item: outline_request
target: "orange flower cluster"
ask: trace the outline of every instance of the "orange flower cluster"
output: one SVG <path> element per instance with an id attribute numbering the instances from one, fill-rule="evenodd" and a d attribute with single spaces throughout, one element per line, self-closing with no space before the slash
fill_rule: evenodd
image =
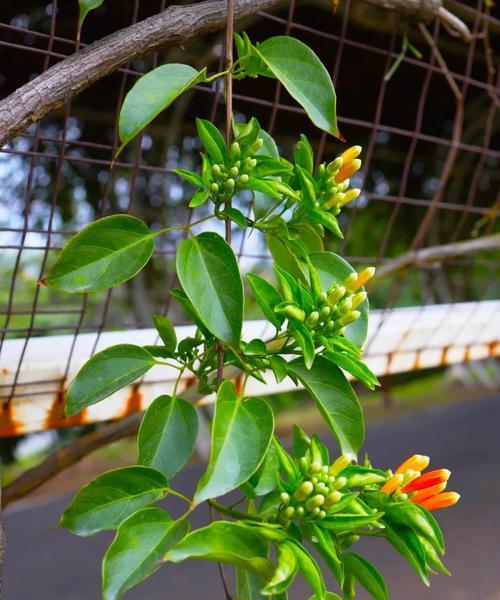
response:
<path id="1" fill-rule="evenodd" d="M 342 166 L 334 179 L 338 183 L 342 183 L 354 175 L 361 167 L 361 160 L 357 158 L 362 150 L 361 146 L 352 146 L 341 154 L 342 162 Z"/>
<path id="2" fill-rule="evenodd" d="M 429 465 L 429 457 L 422 455 L 413 455 L 401 464 L 395 471 L 393 476 L 382 486 L 381 490 L 389 495 L 397 492 L 413 502 L 430 510 L 434 510 L 454 505 L 458 502 L 460 495 L 455 492 L 444 492 L 451 473 L 448 469 L 437 469 L 421 474 Z"/>

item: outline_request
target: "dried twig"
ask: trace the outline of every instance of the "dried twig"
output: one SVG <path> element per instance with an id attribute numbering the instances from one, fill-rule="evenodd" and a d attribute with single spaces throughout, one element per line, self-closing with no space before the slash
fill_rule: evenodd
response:
<path id="1" fill-rule="evenodd" d="M 457 256 L 466 255 L 470 255 L 491 250 L 500 250 L 500 233 L 495 235 L 485 236 L 475 239 L 462 242 L 458 242 L 430 247 L 415 251 L 411 251 L 402 255 L 395 259 L 389 261 L 377 269 L 377 271 L 371 283 L 376 284 L 382 279 L 396 274 L 403 270 L 426 264 L 441 262 Z"/>

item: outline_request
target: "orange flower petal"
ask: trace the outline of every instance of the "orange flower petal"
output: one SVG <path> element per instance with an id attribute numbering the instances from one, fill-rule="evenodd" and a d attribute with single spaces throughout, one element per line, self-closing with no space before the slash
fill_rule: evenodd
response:
<path id="1" fill-rule="evenodd" d="M 421 476 L 414 480 L 406 486 L 403 490 L 404 492 L 415 491 L 430 487 L 447 481 L 452 473 L 446 469 L 438 469 L 436 470 L 430 471 Z"/>
<path id="2" fill-rule="evenodd" d="M 443 482 L 423 489 L 414 493 L 410 499 L 413 503 L 419 503 L 424 500 L 440 493 L 446 488 L 447 482 Z"/>
<path id="3" fill-rule="evenodd" d="M 361 287 L 369 280 L 373 277 L 376 271 L 375 267 L 367 267 L 360 272 L 356 280 L 350 287 L 351 291 L 356 291 Z"/>
<path id="4" fill-rule="evenodd" d="M 403 480 L 403 474 L 394 474 L 382 487 L 380 491 L 384 492 L 389 495 L 399 488 Z"/>
<path id="5" fill-rule="evenodd" d="M 428 467 L 430 460 L 428 456 L 421 455 L 415 454 L 402 463 L 395 471 L 395 473 L 404 473 L 409 470 L 422 471 Z"/>
<path id="6" fill-rule="evenodd" d="M 435 510 L 445 508 L 453 505 L 457 503 L 460 497 L 459 493 L 453 492 L 444 492 L 436 495 L 421 502 L 420 505 L 429 510 Z"/>
<path id="7" fill-rule="evenodd" d="M 348 163 L 344 164 L 334 179 L 337 183 L 341 183 L 347 179 L 348 179 L 360 169 L 362 163 L 360 159 L 355 159 Z"/>

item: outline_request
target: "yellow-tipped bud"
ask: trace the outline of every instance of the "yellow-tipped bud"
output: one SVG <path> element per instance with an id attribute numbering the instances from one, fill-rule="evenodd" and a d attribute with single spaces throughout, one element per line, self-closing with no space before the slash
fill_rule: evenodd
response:
<path id="1" fill-rule="evenodd" d="M 360 155 L 362 151 L 362 147 L 358 145 L 356 145 L 349 148 L 340 155 L 340 156 L 343 160 L 343 164 L 347 164 L 351 162 Z"/>
<path id="2" fill-rule="evenodd" d="M 398 466 L 395 472 L 396 474 L 400 473 L 404 473 L 409 470 L 422 471 L 428 467 L 430 460 L 428 456 L 416 454 L 410 457 Z"/>
<path id="3" fill-rule="evenodd" d="M 336 174 L 341 167 L 342 167 L 344 163 L 344 159 L 340 156 L 329 163 L 328 162 L 327 169 L 330 174 L 331 173 Z"/>
<path id="4" fill-rule="evenodd" d="M 376 270 L 375 267 L 367 267 L 359 273 L 355 283 L 351 287 L 351 291 L 355 291 L 361 287 L 374 276 Z"/>
<path id="5" fill-rule="evenodd" d="M 312 475 L 320 472 L 321 471 L 321 467 L 322 465 L 318 462 L 316 461 L 312 463 L 311 464 L 309 468 L 309 473 Z"/>
<path id="6" fill-rule="evenodd" d="M 291 519 L 294 516 L 295 512 L 295 508 L 291 506 L 289 506 L 284 510 L 284 514 L 287 519 Z"/>
<path id="7" fill-rule="evenodd" d="M 360 169 L 362 162 L 358 159 L 353 159 L 349 164 L 344 164 L 336 176 L 335 179 L 337 183 L 341 183 L 347 179 L 351 177 Z"/>
<path id="8" fill-rule="evenodd" d="M 312 497 L 308 500 L 306 504 L 306 508 L 311 511 L 318 507 L 322 506 L 325 500 L 325 497 L 321 494 L 316 494 L 316 495 Z"/>
<path id="9" fill-rule="evenodd" d="M 284 492 L 280 494 L 280 500 L 284 505 L 289 504 L 290 501 L 290 497 L 288 493 Z"/>
<path id="10" fill-rule="evenodd" d="M 359 292 L 352 296 L 352 308 L 355 309 L 366 300 L 367 296 L 367 292 L 361 291 L 363 292 Z"/>
<path id="11" fill-rule="evenodd" d="M 359 276 L 356 272 L 354 272 L 349 274 L 349 275 L 345 277 L 342 283 L 347 289 L 351 289 L 351 287 L 357 280 Z"/>
<path id="12" fill-rule="evenodd" d="M 350 465 L 353 459 L 353 455 L 349 453 L 345 453 L 339 457 L 330 465 L 329 470 L 329 475 L 334 476 L 343 471 L 346 467 Z"/>
<path id="13" fill-rule="evenodd" d="M 342 494 L 338 491 L 333 491 L 326 497 L 324 505 L 327 509 L 335 504 L 342 498 Z"/>
<path id="14" fill-rule="evenodd" d="M 357 320 L 358 320 L 361 315 L 360 311 L 354 310 L 345 314 L 339 319 L 339 323 L 344 326 L 346 326 L 351 323 Z"/>
<path id="15" fill-rule="evenodd" d="M 336 286 L 333 290 L 328 296 L 328 301 L 331 306 L 335 306 L 338 302 L 341 298 L 342 299 L 346 292 L 346 288 L 343 286 Z"/>
<path id="16" fill-rule="evenodd" d="M 343 194 L 343 198 L 340 202 L 340 206 L 344 206 L 358 198 L 361 192 L 362 191 L 358 188 L 352 188 Z"/>
<path id="17" fill-rule="evenodd" d="M 330 209 L 335 207 L 339 204 L 342 206 L 345 202 L 345 194 L 341 192 L 338 192 L 329 197 L 324 203 L 322 208 L 325 210 L 330 210 Z"/>
<path id="18" fill-rule="evenodd" d="M 403 482 L 404 476 L 401 474 L 395 474 L 382 486 L 381 491 L 389 495 L 391 494 L 399 488 Z"/>
<path id="19" fill-rule="evenodd" d="M 306 499 L 313 491 L 314 487 L 311 481 L 304 481 L 296 490 L 294 495 L 296 499 L 300 501 Z"/>
<path id="20" fill-rule="evenodd" d="M 332 488 L 336 490 L 343 488 L 346 484 L 347 482 L 347 478 L 342 476 L 343 477 L 338 477 L 333 485 L 329 486 Z"/>

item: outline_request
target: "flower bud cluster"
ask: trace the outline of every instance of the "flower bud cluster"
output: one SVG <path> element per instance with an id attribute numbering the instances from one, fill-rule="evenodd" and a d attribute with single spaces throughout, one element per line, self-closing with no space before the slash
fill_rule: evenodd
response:
<path id="1" fill-rule="evenodd" d="M 343 455 L 329 465 L 324 465 L 318 460 L 311 462 L 308 457 L 300 457 L 299 466 L 303 476 L 292 493 L 282 492 L 280 496 L 281 504 L 278 513 L 278 521 L 286 528 L 292 520 L 323 520 L 329 512 L 342 498 L 344 494 L 341 490 L 346 487 L 347 479 L 338 475 L 345 467 L 349 465 L 352 459 L 351 455 Z"/>
<path id="2" fill-rule="evenodd" d="M 360 168 L 362 163 L 358 157 L 362 150 L 361 146 L 352 146 L 347 150 L 335 159 L 327 164 L 321 164 L 318 173 L 320 180 L 320 188 L 321 192 L 318 199 L 320 206 L 323 210 L 331 211 L 334 216 L 338 215 L 344 206 L 358 198 L 360 194 L 360 189 L 356 188 L 349 189 L 350 179 Z"/>
<path id="3" fill-rule="evenodd" d="M 209 186 L 210 194 L 213 201 L 217 206 L 224 203 L 230 198 L 243 189 L 244 189 L 249 180 L 250 174 L 258 162 L 254 157 L 255 153 L 262 147 L 264 142 L 262 138 L 258 138 L 243 151 L 238 141 L 233 142 L 228 151 L 228 158 L 226 163 L 215 163 L 211 169 L 211 182 Z"/>

